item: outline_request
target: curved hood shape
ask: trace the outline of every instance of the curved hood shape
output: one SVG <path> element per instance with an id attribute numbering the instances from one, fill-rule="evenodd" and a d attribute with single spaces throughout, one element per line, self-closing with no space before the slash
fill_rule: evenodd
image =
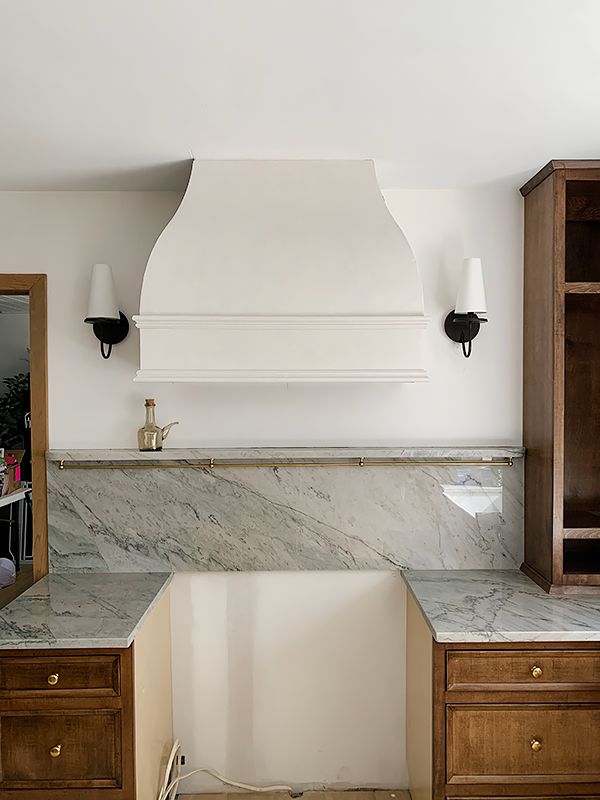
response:
<path id="1" fill-rule="evenodd" d="M 427 378 L 422 359 L 422 339 L 427 322 L 424 314 L 422 289 L 415 260 L 407 240 L 388 211 L 379 189 L 372 161 L 195 161 L 183 202 L 153 248 L 144 276 L 139 315 L 133 318 L 141 333 L 141 365 L 136 381 L 421 381 Z"/>

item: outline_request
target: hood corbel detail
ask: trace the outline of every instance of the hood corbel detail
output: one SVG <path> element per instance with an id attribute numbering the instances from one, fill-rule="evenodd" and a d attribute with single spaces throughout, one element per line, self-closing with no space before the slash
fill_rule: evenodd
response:
<path id="1" fill-rule="evenodd" d="M 415 259 L 404 235 L 386 208 L 371 161 L 194 161 L 184 199 L 152 250 L 144 276 L 139 314 L 133 318 L 140 331 L 140 367 L 136 381 L 289 382 L 415 382 L 428 380 L 423 361 L 423 340 L 428 320 L 424 314 L 422 290 Z"/>

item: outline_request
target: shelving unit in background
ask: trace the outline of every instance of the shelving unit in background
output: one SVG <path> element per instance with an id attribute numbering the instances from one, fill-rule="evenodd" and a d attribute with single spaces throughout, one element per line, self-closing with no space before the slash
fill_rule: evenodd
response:
<path id="1" fill-rule="evenodd" d="M 19 488 L 12 491 L 5 495 L 0 496 L 0 508 L 9 505 L 11 505 L 24 499 L 32 491 L 28 488 Z"/>
<path id="2" fill-rule="evenodd" d="M 525 198 L 524 358 L 524 443 L 527 448 L 525 475 L 525 556 L 523 570 L 549 592 L 600 592 L 600 161 L 552 161 L 520 190 Z"/>

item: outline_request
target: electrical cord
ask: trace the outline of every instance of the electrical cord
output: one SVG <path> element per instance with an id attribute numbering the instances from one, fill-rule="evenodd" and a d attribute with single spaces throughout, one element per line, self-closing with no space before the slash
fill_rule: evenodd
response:
<path id="1" fill-rule="evenodd" d="M 298 797 L 303 794 L 294 790 L 291 786 L 283 785 L 275 785 L 260 787 L 236 781 L 229 778 L 210 768 L 199 768 L 183 775 L 180 774 L 181 770 L 179 759 L 181 747 L 177 739 L 174 743 L 166 765 L 163 783 L 158 796 L 157 800 L 175 800 L 178 785 L 182 781 L 198 773 L 207 773 L 224 784 L 249 791 L 258 792 L 280 792 L 285 791 L 289 793 L 291 797 Z"/>

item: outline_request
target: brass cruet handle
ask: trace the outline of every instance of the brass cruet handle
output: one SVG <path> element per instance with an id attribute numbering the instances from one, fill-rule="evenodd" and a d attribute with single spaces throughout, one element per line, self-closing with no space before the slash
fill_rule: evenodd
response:
<path id="1" fill-rule="evenodd" d="M 61 755 L 62 745 L 63 744 L 58 744 L 50 748 L 49 753 L 52 758 L 57 758 Z"/>
<path id="2" fill-rule="evenodd" d="M 531 748 L 534 752 L 538 752 L 542 749 L 542 745 L 541 741 L 535 738 L 534 737 L 531 741 Z"/>

